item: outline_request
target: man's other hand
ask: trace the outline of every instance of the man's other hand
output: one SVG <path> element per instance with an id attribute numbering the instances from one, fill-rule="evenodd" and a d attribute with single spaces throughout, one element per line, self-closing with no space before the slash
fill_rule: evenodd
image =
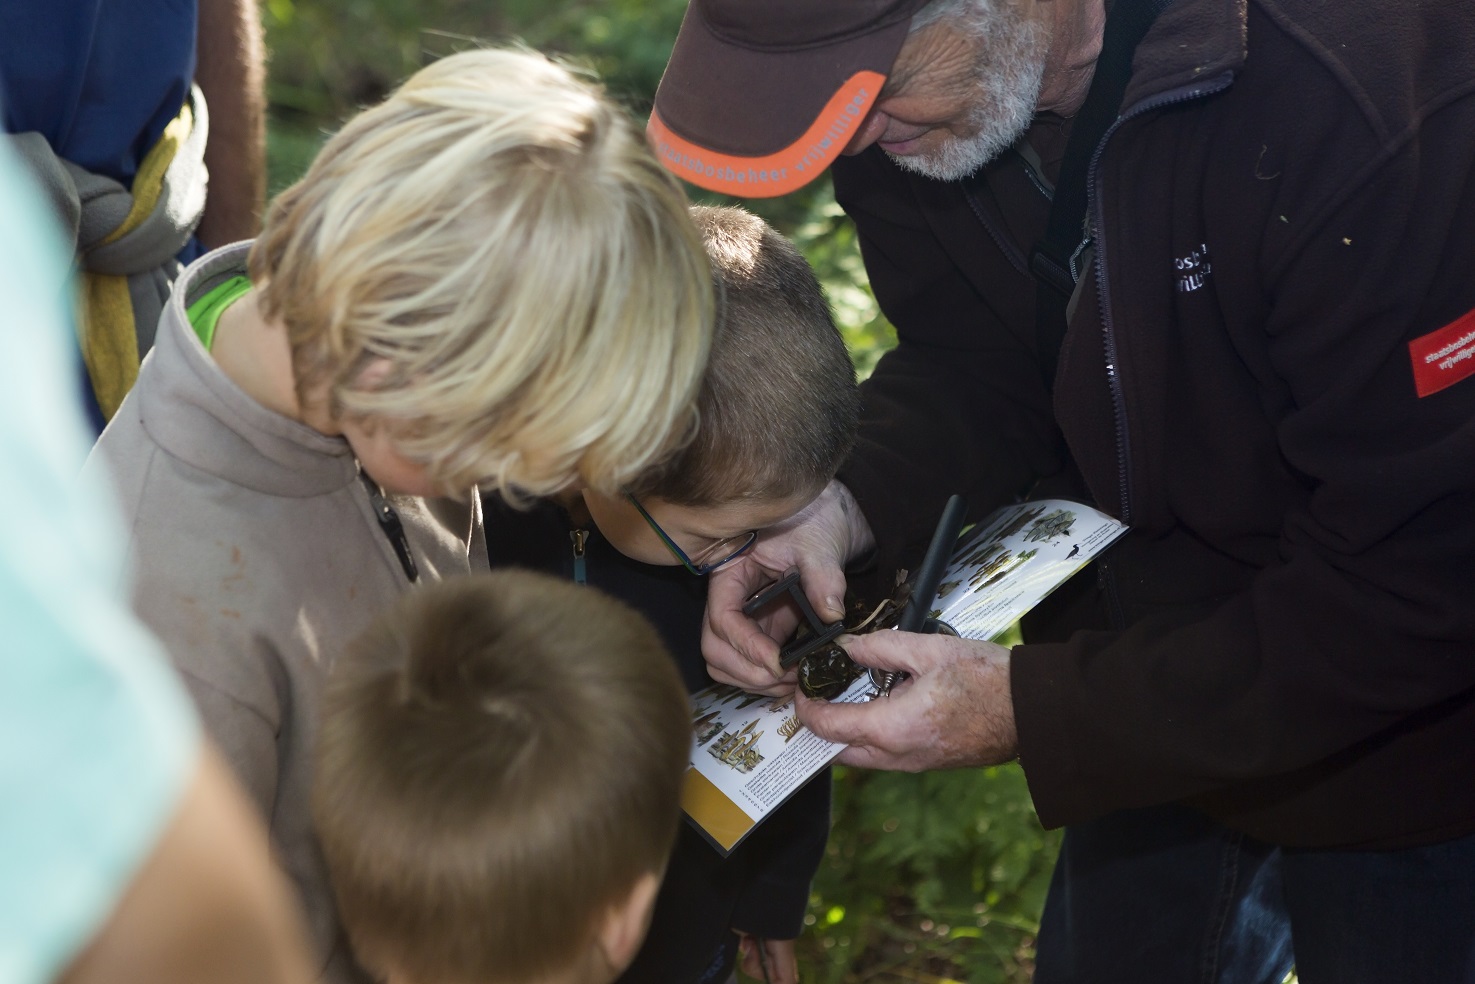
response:
<path id="1" fill-rule="evenodd" d="M 857 637 L 843 637 L 841 643 L 858 664 L 911 674 L 894 687 L 890 696 L 859 704 L 833 704 L 797 696 L 796 710 L 802 723 L 823 738 L 850 746 L 836 760 L 845 765 L 913 772 L 940 768 L 994 765 L 1012 759 L 1017 753 L 1017 740 L 1010 688 L 1010 651 L 992 643 L 947 636 L 884 631 Z"/>

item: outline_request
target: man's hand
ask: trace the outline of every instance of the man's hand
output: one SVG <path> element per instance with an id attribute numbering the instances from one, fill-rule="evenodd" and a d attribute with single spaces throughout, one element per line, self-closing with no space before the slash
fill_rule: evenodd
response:
<path id="1" fill-rule="evenodd" d="M 740 958 L 739 969 L 748 977 L 770 984 L 798 984 L 797 962 L 794 940 L 782 940 L 764 939 L 740 932 L 739 953 Z M 763 955 L 761 959 L 758 951 L 761 947 Z"/>
<path id="2" fill-rule="evenodd" d="M 806 595 L 818 616 L 828 622 L 844 618 L 844 563 L 870 549 L 874 542 L 871 531 L 848 489 L 833 480 L 818 497 L 790 520 L 762 532 L 752 551 L 712 574 L 701 646 L 713 679 L 756 693 L 775 695 L 791 693 L 795 685 L 794 671 L 783 672 L 778 663 L 779 644 L 798 626 L 799 612 L 790 606 L 777 602 L 756 621 L 741 612 L 744 601 L 756 590 L 779 577 L 790 568 L 798 566 Z"/>
<path id="3" fill-rule="evenodd" d="M 882 631 L 839 640 L 856 662 L 868 667 L 904 671 L 912 675 L 895 686 L 890 695 L 862 704 L 833 704 L 796 695 L 796 709 L 801 722 L 821 737 L 850 746 L 837 759 L 841 764 L 891 770 L 920 771 L 939 768 L 996 765 L 1017 755 L 1017 737 L 1011 699 L 1009 650 L 994 644 L 948 636 Z"/>

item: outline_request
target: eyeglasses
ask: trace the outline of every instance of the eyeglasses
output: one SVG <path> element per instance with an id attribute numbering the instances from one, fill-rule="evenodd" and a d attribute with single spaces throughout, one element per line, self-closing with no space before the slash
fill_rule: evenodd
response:
<path id="1" fill-rule="evenodd" d="M 625 496 L 641 515 L 671 553 L 694 575 L 700 576 L 710 573 L 737 558 L 750 549 L 758 537 L 757 529 L 717 540 L 690 558 L 660 526 L 632 494 L 627 491 Z"/>

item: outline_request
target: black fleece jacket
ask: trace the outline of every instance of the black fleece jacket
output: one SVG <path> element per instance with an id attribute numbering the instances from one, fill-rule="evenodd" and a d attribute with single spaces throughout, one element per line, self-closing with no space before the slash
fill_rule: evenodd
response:
<path id="1" fill-rule="evenodd" d="M 968 180 L 945 184 L 904 174 L 875 149 L 833 167 L 837 198 L 857 224 L 870 280 L 901 341 L 865 386 L 861 442 L 842 474 L 880 538 L 882 570 L 916 552 L 947 494 L 963 491 L 977 512 L 1029 493 L 1080 494 L 1133 526 L 1125 539 L 1013 654 L 1012 685 L 1022 761 L 1042 821 L 1053 827 L 1128 807 L 1186 800 L 1251 836 L 1290 846 L 1390 847 L 1437 841 L 1475 831 L 1475 403 L 1475 28 L 1475 5 L 1463 0 L 1392 4 L 1370 0 L 1176 0 L 1139 46 L 1120 120 L 1103 141 L 1092 167 L 1089 219 L 1096 243 L 1057 365 L 1047 365 L 1034 326 L 1034 287 L 1023 258 L 1042 233 L 1067 123 L 1041 118 L 1028 136 L 1045 174 L 1011 151 Z"/>

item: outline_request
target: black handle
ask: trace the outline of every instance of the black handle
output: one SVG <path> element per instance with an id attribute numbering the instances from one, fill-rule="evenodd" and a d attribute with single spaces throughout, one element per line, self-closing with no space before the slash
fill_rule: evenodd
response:
<path id="1" fill-rule="evenodd" d="M 898 620 L 897 630 L 916 633 L 922 629 L 930 605 L 940 585 L 943 574 L 962 526 L 966 507 L 965 501 L 960 495 L 952 495 L 947 502 L 921 565 L 918 569 L 908 603 Z"/>

